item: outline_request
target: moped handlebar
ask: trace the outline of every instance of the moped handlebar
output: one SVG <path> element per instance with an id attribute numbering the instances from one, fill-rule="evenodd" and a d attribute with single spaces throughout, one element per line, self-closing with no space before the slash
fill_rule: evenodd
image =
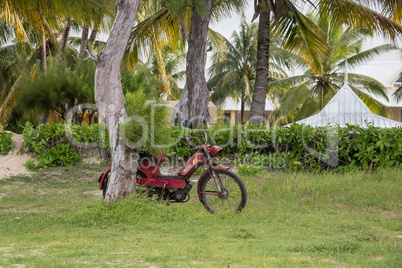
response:
<path id="1" fill-rule="evenodd" d="M 195 140 L 197 141 L 195 142 L 200 144 L 201 142 L 198 137 L 190 136 L 188 137 L 181 138 L 181 140 L 186 140 L 190 146 L 191 148 L 195 149 L 199 148 L 199 145 L 197 145 L 192 141 Z"/>
<path id="2" fill-rule="evenodd" d="M 205 130 L 203 129 L 199 129 L 198 132 L 202 135 L 204 135 L 206 143 L 208 142 L 207 138 L 207 134 Z"/>
<path id="3" fill-rule="evenodd" d="M 193 149 L 199 149 L 203 146 L 200 145 L 202 144 L 200 139 L 198 137 L 190 136 L 188 137 L 184 137 L 180 139 L 182 140 L 186 140 Z M 208 143 L 207 134 L 204 129 L 198 129 L 200 130 L 196 130 L 202 135 L 204 135 L 205 141 L 205 143 Z M 196 144 L 192 141 L 195 140 L 197 144 Z"/>

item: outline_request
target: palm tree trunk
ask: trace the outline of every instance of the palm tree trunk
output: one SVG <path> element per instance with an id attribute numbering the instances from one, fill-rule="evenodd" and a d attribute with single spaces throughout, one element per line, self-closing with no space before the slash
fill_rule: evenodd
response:
<path id="1" fill-rule="evenodd" d="M 70 20 L 69 18 L 66 18 L 66 23 L 62 33 L 62 35 L 60 47 L 60 51 L 63 52 L 64 52 L 65 48 L 67 44 L 68 37 L 71 25 Z"/>
<path id="2" fill-rule="evenodd" d="M 40 63 L 41 71 L 45 73 L 47 72 L 46 53 L 47 48 L 46 45 L 46 36 L 44 30 L 42 30 L 42 44 L 40 48 L 41 49 L 40 54 Z M 40 107 L 42 108 L 41 113 L 39 120 L 38 125 L 42 124 L 46 124 L 48 113 L 48 109 L 45 107 Z"/>
<path id="3" fill-rule="evenodd" d="M 245 99 L 244 92 L 242 92 L 241 101 L 241 123 L 245 122 L 244 121 L 244 117 L 245 103 Z"/>
<path id="4" fill-rule="evenodd" d="M 83 60 L 86 54 L 86 51 L 85 51 L 87 48 L 88 35 L 89 31 L 88 27 L 84 25 L 82 29 L 81 43 L 80 48 L 79 58 Z"/>
<path id="5" fill-rule="evenodd" d="M 107 128 L 109 135 L 111 158 L 111 175 L 109 179 L 109 185 L 106 192 L 105 201 L 108 203 L 124 197 L 133 193 L 136 181 L 135 178 L 138 164 L 137 160 L 138 154 L 133 154 L 131 158 L 127 156 L 125 143 L 119 134 L 119 126 L 128 117 L 124 105 L 125 102 L 121 82 L 121 66 L 125 51 L 137 13 L 140 2 L 140 0 L 118 0 L 117 5 L 118 13 L 108 40 L 96 62 L 97 68 L 95 74 L 95 101 L 98 109 L 99 117 Z"/>
<path id="6" fill-rule="evenodd" d="M 257 60 L 255 86 L 253 97 L 248 121 L 255 124 L 259 124 L 263 122 L 263 118 L 265 107 L 266 98 L 267 92 L 268 78 L 269 64 L 269 53 L 270 31 L 270 12 L 268 8 L 260 9 L 258 36 Z M 261 4 L 260 6 L 265 6 Z"/>
<path id="7" fill-rule="evenodd" d="M 187 78 L 186 82 L 188 91 L 188 103 L 189 119 L 192 123 L 191 127 L 195 128 L 197 125 L 204 126 L 209 119 L 208 116 L 208 110 L 209 94 L 205 77 L 205 73 L 206 57 L 204 57 L 206 50 L 206 41 L 209 23 L 212 11 L 213 0 L 203 0 L 204 7 L 206 8 L 206 15 L 202 15 L 195 7 L 192 17 L 188 43 L 188 49 L 186 61 L 186 72 Z"/>
<path id="8" fill-rule="evenodd" d="M 46 57 L 46 36 L 44 30 L 42 30 L 42 44 L 40 48 L 40 65 L 41 69 L 45 74 L 47 70 Z"/>
<path id="9" fill-rule="evenodd" d="M 89 42 L 88 40 L 89 44 L 91 44 L 93 47 L 96 41 L 96 39 L 99 33 L 97 29 L 93 29 L 89 38 Z M 87 46 L 88 48 L 88 45 Z"/>
<path id="10" fill-rule="evenodd" d="M 166 101 L 171 94 L 171 91 L 169 82 L 167 78 L 166 69 L 163 59 L 162 53 L 159 47 L 157 47 L 154 51 L 155 55 L 157 59 L 160 71 L 162 83 L 163 83 L 164 90 L 164 94 L 162 96 L 162 100 L 164 100 Z"/>

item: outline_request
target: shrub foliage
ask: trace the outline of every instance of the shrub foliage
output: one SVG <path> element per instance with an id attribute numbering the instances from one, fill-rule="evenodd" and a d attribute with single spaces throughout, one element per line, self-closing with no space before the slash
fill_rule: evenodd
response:
<path id="1" fill-rule="evenodd" d="M 22 150 L 26 152 L 28 151 L 34 154 L 38 163 L 38 166 L 31 161 L 26 166 L 31 169 L 41 167 L 46 168 L 48 167 L 73 165 L 81 159 L 78 151 L 83 147 L 93 147 L 95 146 L 101 149 L 106 149 L 108 145 L 106 136 L 101 133 L 105 133 L 103 125 L 75 125 L 65 124 L 41 125 L 36 128 L 35 129 L 31 123 L 27 122 L 23 130 L 24 140 L 22 146 Z"/>
<path id="2" fill-rule="evenodd" d="M 274 169 L 297 170 L 301 169 L 314 170 L 335 169 L 340 170 L 347 168 L 369 169 L 371 170 L 383 167 L 402 167 L 402 128 L 383 129 L 371 126 L 364 128 L 357 126 L 349 125 L 345 128 L 328 126 L 315 128 L 305 125 L 292 124 L 288 127 L 267 128 L 263 125 L 246 124 L 233 126 L 225 125 L 217 125 L 208 130 L 213 143 L 222 147 L 228 158 L 235 156 L 235 160 L 240 171 L 255 173 L 264 169 Z M 170 148 L 173 153 L 183 157 L 187 157 L 192 153 L 184 143 L 180 142 Z M 179 126 L 172 133 L 176 138 L 183 132 Z"/>
<path id="3" fill-rule="evenodd" d="M 4 128 L 1 124 L 0 126 L 0 154 L 5 155 L 7 155 L 12 148 L 13 142 L 11 137 L 11 133 L 9 133 L 5 132 Z"/>
<path id="4" fill-rule="evenodd" d="M 211 143 L 221 146 L 224 152 L 223 156 L 218 160 L 229 160 L 235 163 L 240 173 L 256 173 L 265 170 L 278 170 L 297 171 L 302 169 L 311 171 L 357 169 L 376 170 L 383 167 L 402 167 L 402 128 L 381 129 L 371 126 L 366 128 L 350 125 L 344 128 L 327 126 L 315 128 L 304 125 L 293 124 L 287 127 L 268 128 L 262 125 L 245 124 L 233 126 L 227 125 L 217 125 L 207 130 Z M 107 133 L 103 125 L 81 125 L 59 124 L 35 127 L 28 123 L 24 129 L 24 137 L 23 150 L 33 152 L 37 157 L 40 167 L 45 167 L 61 165 L 71 165 L 80 160 L 78 152 L 80 147 L 97 147 L 101 149 L 108 149 L 108 140 Z M 175 155 L 178 157 L 187 158 L 192 155 L 193 151 L 181 137 L 192 135 L 203 139 L 198 132 L 180 127 L 169 128 L 164 125 L 158 127 L 156 140 L 161 144 L 170 142 L 166 149 L 169 156 Z M 125 129 L 129 131 L 131 140 L 133 143 L 137 132 L 141 130 L 134 124 Z M 1 134 L 1 144 L 5 144 L 6 136 Z M 156 138 L 150 135 L 144 145 L 150 145 L 149 139 Z M 166 114 L 163 110 L 161 114 Z"/>

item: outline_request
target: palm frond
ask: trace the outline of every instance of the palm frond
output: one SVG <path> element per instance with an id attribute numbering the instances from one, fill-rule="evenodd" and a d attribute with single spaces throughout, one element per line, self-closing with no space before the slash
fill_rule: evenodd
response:
<path id="1" fill-rule="evenodd" d="M 285 48 L 296 53 L 308 63 L 313 72 L 318 73 L 324 68 L 320 59 L 325 58 L 325 54 L 328 48 L 328 46 L 325 40 L 325 34 L 322 29 L 317 26 L 314 22 L 310 20 L 296 9 L 295 13 L 297 24 L 294 23 L 293 20 L 285 16 L 282 16 L 279 21 L 279 27 L 274 26 L 273 35 L 279 38 L 283 37 L 282 45 Z"/>
<path id="2" fill-rule="evenodd" d="M 211 42 L 212 48 L 216 51 L 226 51 L 227 49 L 225 39 L 222 35 L 215 31 L 209 28 L 208 30 L 207 39 Z"/>
<path id="3" fill-rule="evenodd" d="M 402 100 L 402 85 L 394 92 L 393 97 L 395 97 L 397 101 L 398 102 Z"/>
<path id="4" fill-rule="evenodd" d="M 28 36 L 26 32 L 22 22 L 15 7 L 10 1 L 6 0 L 0 2 L 0 21 L 4 22 L 8 25 L 15 28 L 16 32 L 16 36 L 21 42 L 25 41 L 29 42 Z"/>
<path id="5" fill-rule="evenodd" d="M 386 34 L 393 39 L 399 36 L 402 36 L 402 26 L 383 15 L 375 11 L 364 5 L 360 4 L 360 1 L 342 0 L 332 1 L 334 0 L 319 0 L 320 10 L 328 13 L 332 17 L 334 21 L 338 22 L 342 22 L 347 24 L 356 28 L 360 28 L 365 27 L 371 32 L 376 32 L 380 34 Z"/>
<path id="6" fill-rule="evenodd" d="M 389 44 L 385 44 L 385 45 L 378 46 L 368 50 L 364 51 L 352 56 L 348 57 L 347 62 L 348 60 L 348 65 L 352 68 L 354 68 L 369 61 L 382 54 L 390 51 L 401 50 L 399 49 L 393 45 Z M 345 66 L 345 61 L 343 60 L 342 62 L 338 64 L 337 68 L 343 68 L 344 64 Z"/>
<path id="7" fill-rule="evenodd" d="M 363 75 L 359 74 L 349 73 L 348 78 L 349 81 L 351 85 L 355 87 L 359 86 L 363 86 L 366 90 L 377 96 L 381 96 L 382 97 L 387 101 L 389 101 L 387 94 L 387 91 L 384 85 L 380 82 L 373 78 Z"/>
<path id="8" fill-rule="evenodd" d="M 279 101 L 280 105 L 280 108 L 285 116 L 286 116 L 294 111 L 295 111 L 300 103 L 303 103 L 305 99 L 309 96 L 310 89 L 309 84 L 310 86 L 310 81 L 308 81 L 291 88 L 285 93 L 283 97 L 281 97 Z"/>
<path id="9" fill-rule="evenodd" d="M 159 46 L 168 42 L 177 43 L 179 40 L 180 25 L 177 18 L 173 17 L 170 11 L 166 8 L 161 8 L 159 11 L 144 19 L 135 26 L 131 34 L 125 57 L 125 62 L 129 62 L 135 65 L 140 55 L 145 57 L 148 52 L 145 48 L 150 47 L 154 50 L 155 46 Z"/>
<path id="10" fill-rule="evenodd" d="M 381 116 L 388 117 L 389 113 L 389 108 L 369 95 L 356 88 L 352 86 L 351 87 L 354 91 L 359 97 L 367 106 L 372 112 Z"/>
<path id="11" fill-rule="evenodd" d="M 213 7 L 212 17 L 212 21 L 218 21 L 224 18 L 229 18 L 235 12 L 239 13 L 240 12 L 241 12 L 246 5 L 247 1 L 245 0 L 232 0 L 230 1 L 215 1 Z"/>
<path id="12" fill-rule="evenodd" d="M 304 101 L 296 116 L 294 116 L 293 121 L 294 122 L 298 121 L 313 115 L 319 112 L 321 107 L 320 102 L 321 101 L 317 101 L 312 95 L 309 95 Z"/>
<path id="13" fill-rule="evenodd" d="M 296 87 L 299 84 L 303 84 L 307 82 L 305 81 L 310 81 L 310 77 L 309 77 L 305 75 L 301 75 L 297 76 L 294 76 L 275 81 L 269 83 L 268 86 L 270 92 L 282 92 L 287 90 L 288 89 Z"/>

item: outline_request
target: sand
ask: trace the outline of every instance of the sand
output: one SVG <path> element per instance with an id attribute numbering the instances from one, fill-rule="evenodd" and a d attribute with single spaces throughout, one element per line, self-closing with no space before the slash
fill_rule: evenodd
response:
<path id="1" fill-rule="evenodd" d="M 34 160 L 29 154 L 25 153 L 20 153 L 20 149 L 23 141 L 23 135 L 19 134 L 12 133 L 12 138 L 14 142 L 14 148 L 8 154 L 4 156 L 0 154 L 0 180 L 5 178 L 9 176 L 25 174 L 28 174 L 29 172 L 24 165 L 28 160 Z"/>

